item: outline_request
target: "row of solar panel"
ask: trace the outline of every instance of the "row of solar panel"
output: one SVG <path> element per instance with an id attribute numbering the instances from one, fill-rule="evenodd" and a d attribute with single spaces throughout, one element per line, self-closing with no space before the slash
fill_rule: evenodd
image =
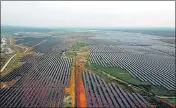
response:
<path id="1" fill-rule="evenodd" d="M 112 83 L 107 84 L 103 79 L 96 75 L 90 72 L 86 71 L 83 72 L 83 76 L 84 86 L 86 91 L 86 95 L 88 106 L 89 107 L 114 107 L 127 108 L 134 107 L 132 108 L 139 107 L 150 107 L 150 105 L 140 94 L 136 93 L 127 93 L 117 85 L 113 83 L 111 84 Z"/>

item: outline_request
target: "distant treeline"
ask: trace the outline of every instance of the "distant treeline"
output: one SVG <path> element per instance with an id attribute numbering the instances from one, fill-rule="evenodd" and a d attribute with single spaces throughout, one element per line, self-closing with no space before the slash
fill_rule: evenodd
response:
<path id="1" fill-rule="evenodd" d="M 105 31 L 119 31 L 135 33 L 140 33 L 159 36 L 171 37 L 175 37 L 175 28 L 167 27 L 122 27 L 124 28 L 120 27 L 105 27 L 107 28 L 103 27 L 57 27 L 53 28 L 49 27 L 48 28 L 36 27 L 27 27 L 17 26 L 13 26 L 1 25 L 1 34 L 4 33 L 8 33 L 25 32 L 42 32 L 44 33 L 54 31 L 63 31 L 67 32 L 74 31 L 76 32 L 82 30 L 88 30 L 90 32 L 89 30 L 98 30 L 98 32 Z"/>
<path id="2" fill-rule="evenodd" d="M 108 31 L 121 31 L 126 32 L 137 33 L 141 33 L 146 34 L 159 36 L 170 37 L 175 37 L 175 28 L 169 27 L 126 27 L 122 28 L 118 27 L 117 28 L 113 27 L 115 28 L 99 28 L 98 30 L 98 28 L 95 30 Z"/>
<path id="3" fill-rule="evenodd" d="M 135 29 L 119 29 L 119 31 L 129 32 L 136 33 L 141 33 L 146 34 L 159 36 L 170 37 L 175 37 L 175 28 L 137 28 Z"/>
<path id="4" fill-rule="evenodd" d="M 41 32 L 46 33 L 47 32 L 54 31 L 52 29 L 46 28 L 30 27 L 26 27 L 16 26 L 7 26 L 3 25 L 5 26 L 1 26 L 1 34 L 6 33 L 4 34 L 9 33 L 23 32 Z"/>

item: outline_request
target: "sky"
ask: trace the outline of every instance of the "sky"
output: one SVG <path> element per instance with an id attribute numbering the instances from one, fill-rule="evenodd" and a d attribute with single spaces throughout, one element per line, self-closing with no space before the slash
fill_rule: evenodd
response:
<path id="1" fill-rule="evenodd" d="M 175 27 L 175 1 L 1 1 L 1 24 L 6 25 L 28 26 L 43 27 Z"/>

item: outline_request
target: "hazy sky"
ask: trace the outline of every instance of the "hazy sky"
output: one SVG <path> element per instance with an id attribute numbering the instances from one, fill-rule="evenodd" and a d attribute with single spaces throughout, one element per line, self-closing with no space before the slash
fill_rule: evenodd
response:
<path id="1" fill-rule="evenodd" d="M 175 1 L 36 1 L 38 2 L 32 1 L 1 1 L 1 24 L 15 25 L 28 26 L 40 26 L 47 27 L 45 26 L 58 27 L 81 27 L 79 26 L 88 27 L 164 27 L 175 27 Z"/>

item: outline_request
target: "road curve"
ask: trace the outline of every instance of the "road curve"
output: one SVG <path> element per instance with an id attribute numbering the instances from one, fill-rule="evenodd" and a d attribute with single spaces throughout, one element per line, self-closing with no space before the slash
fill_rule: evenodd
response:
<path id="1" fill-rule="evenodd" d="M 21 48 L 25 48 L 26 50 L 23 52 L 26 53 L 27 52 L 28 48 L 21 46 L 17 45 L 13 45 Z"/>
<path id="2" fill-rule="evenodd" d="M 18 54 L 14 54 L 6 63 L 1 69 L 1 72 L 5 71 L 4 70 L 11 60 L 12 59 Z M 28 49 L 28 48 L 21 46 L 17 45 L 13 45 L 21 48 L 25 48 L 26 50 L 23 52 L 26 53 Z M 11 43 L 11 38 L 10 40 L 10 45 Z"/>
<path id="3" fill-rule="evenodd" d="M 4 70 L 11 60 L 12 58 L 13 60 L 13 56 L 14 57 L 18 54 L 14 54 L 7 62 L 3 67 L 2 66 L 1 72 Z"/>

